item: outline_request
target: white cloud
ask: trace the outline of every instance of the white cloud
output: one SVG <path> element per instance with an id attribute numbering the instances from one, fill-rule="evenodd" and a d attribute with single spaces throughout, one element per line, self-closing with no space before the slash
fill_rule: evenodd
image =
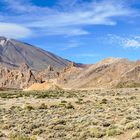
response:
<path id="1" fill-rule="evenodd" d="M 67 50 L 80 47 L 82 44 L 82 43 L 76 40 L 73 40 L 69 41 L 69 42 L 62 45 L 63 46 L 65 46 L 60 50 Z"/>
<path id="2" fill-rule="evenodd" d="M 107 42 L 113 45 L 113 44 L 117 44 L 118 46 L 122 46 L 124 48 L 136 48 L 134 49 L 140 48 L 140 37 L 139 39 L 140 36 L 133 36 L 135 35 L 131 36 L 126 36 L 128 37 L 124 36 L 121 36 L 117 35 L 109 34 L 107 38 L 106 39 Z"/>
<path id="3" fill-rule="evenodd" d="M 1 36 L 5 36 L 11 38 L 23 38 L 28 37 L 32 34 L 30 30 L 27 28 L 17 24 L 9 23 L 0 22 L 0 34 Z"/>
<path id="4" fill-rule="evenodd" d="M 140 48 L 140 41 L 135 39 L 126 39 L 124 42 L 124 47 L 127 48 Z"/>
<path id="5" fill-rule="evenodd" d="M 15 23 L 25 27 L 30 28 L 30 30 L 36 31 L 38 35 L 70 35 L 68 36 L 86 35 L 90 33 L 90 31 L 84 28 L 89 25 L 92 25 L 90 26 L 99 25 L 110 25 L 112 26 L 117 24 L 117 21 L 115 17 L 122 17 L 134 15 L 137 14 L 135 10 L 130 8 L 126 3 L 124 4 L 119 1 L 111 0 L 107 0 L 97 1 L 93 0 L 89 2 L 84 2 L 84 1 L 79 3 L 78 0 L 66 0 L 66 2 L 62 1 L 57 5 L 52 8 L 47 7 L 42 7 L 35 5 L 29 0 L 4 0 L 7 6 L 6 10 L 11 10 L 13 14 L 12 16 L 8 15 L 6 16 L 5 14 L 5 22 L 11 22 L 11 21 Z"/>
<path id="6" fill-rule="evenodd" d="M 94 57 L 92 58 L 96 57 L 99 57 L 100 55 L 99 54 L 89 53 L 80 53 L 82 54 L 78 54 L 74 56 L 81 58 L 88 57 L 92 57 L 90 58 Z"/>
<path id="7" fill-rule="evenodd" d="M 58 11 L 54 13 L 50 13 L 48 16 L 47 14 L 39 18 L 42 20 L 40 20 L 34 21 L 28 24 L 30 25 L 27 26 L 34 27 L 63 27 L 76 26 L 95 25 L 114 25 L 118 23 L 116 21 L 111 18 L 115 17 L 124 16 L 128 16 L 135 12 L 131 9 L 127 8 L 122 5 L 118 4 L 120 3 L 103 2 L 105 1 L 97 3 L 95 2 L 88 3 L 84 3 L 81 5 L 77 5 L 74 7 L 70 9 L 63 12 L 64 11 Z"/>
<path id="8" fill-rule="evenodd" d="M 139 36 L 137 35 L 133 37 L 136 39 L 140 39 L 140 34 Z"/>
<path id="9" fill-rule="evenodd" d="M 45 7 L 40 7 L 35 5 L 30 2 L 30 0 L 4 0 L 5 3 L 7 7 L 5 8 L 8 10 L 10 10 L 16 13 L 25 13 L 23 14 L 28 13 L 28 14 L 34 12 L 36 13 L 45 12 L 49 10 L 49 8 Z"/>
<path id="10" fill-rule="evenodd" d="M 71 36 L 86 35 L 90 33 L 84 30 L 79 28 L 70 27 L 68 28 L 64 27 L 58 28 L 56 27 L 52 28 L 54 27 L 50 27 L 42 31 L 43 34 L 48 35 L 60 35 Z"/>

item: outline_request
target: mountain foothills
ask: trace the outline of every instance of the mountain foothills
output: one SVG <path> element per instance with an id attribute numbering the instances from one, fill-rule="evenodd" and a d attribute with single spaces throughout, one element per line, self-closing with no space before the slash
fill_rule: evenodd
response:
<path id="1" fill-rule="evenodd" d="M 96 64 L 90 65 L 88 65 L 84 67 L 79 67 L 72 65 L 64 69 L 59 72 L 57 72 L 53 78 L 48 79 L 48 75 L 45 75 L 41 77 L 45 78 L 43 84 L 35 85 L 34 84 L 30 87 L 26 89 L 32 90 L 47 89 L 50 84 L 54 86 L 66 89 L 85 89 L 104 88 L 115 88 L 134 87 L 139 87 L 140 85 L 140 61 L 135 61 L 137 62 L 126 60 L 128 59 L 112 58 L 108 58 Z M 40 87 L 44 86 L 43 87 L 43 88 Z"/>
<path id="2" fill-rule="evenodd" d="M 105 88 L 111 88 L 134 87 L 140 87 L 140 61 L 129 61 L 128 59 L 114 58 L 108 58 L 96 64 L 86 65 L 77 64 L 57 56 L 51 53 L 35 47 L 31 45 L 17 41 L 13 39 L 8 39 L 4 37 L 0 37 L 0 79 L 1 77 L 0 84 L 1 90 L 6 89 L 15 89 L 36 90 L 61 89 L 82 89 Z"/>
<path id="3" fill-rule="evenodd" d="M 88 89 L 97 88 L 112 88 L 119 87 L 117 88 L 128 87 L 135 87 L 140 86 L 140 63 L 139 61 L 135 62 L 130 61 L 126 59 L 114 58 L 108 58 L 94 65 L 91 65 L 81 70 L 82 69 L 77 68 L 77 74 L 74 69 L 70 72 L 72 73 L 66 72 L 63 75 L 63 79 L 60 78 L 59 81 L 60 79 L 59 83 L 61 83 L 67 88 L 83 88 L 85 89 L 90 88 Z"/>

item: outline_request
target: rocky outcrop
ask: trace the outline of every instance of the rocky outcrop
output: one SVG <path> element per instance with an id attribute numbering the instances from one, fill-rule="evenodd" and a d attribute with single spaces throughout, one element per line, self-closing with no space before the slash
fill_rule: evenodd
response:
<path id="1" fill-rule="evenodd" d="M 19 68 L 13 69 L 9 69 L 6 67 L 1 67 L 0 70 L 0 87 L 3 88 L 21 89 L 22 89 L 31 85 L 34 83 L 38 82 L 37 81 L 33 73 L 27 64 L 22 64 Z"/>

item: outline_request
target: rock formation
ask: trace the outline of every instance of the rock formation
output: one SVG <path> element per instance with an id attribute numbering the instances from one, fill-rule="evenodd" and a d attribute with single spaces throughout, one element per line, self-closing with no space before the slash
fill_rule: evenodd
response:
<path id="1" fill-rule="evenodd" d="M 17 89 L 22 89 L 31 85 L 34 83 L 38 82 L 37 81 L 33 73 L 29 68 L 27 64 L 22 64 L 19 68 L 11 69 L 10 69 L 6 67 L 1 67 L 0 70 L 0 87 L 2 88 Z"/>

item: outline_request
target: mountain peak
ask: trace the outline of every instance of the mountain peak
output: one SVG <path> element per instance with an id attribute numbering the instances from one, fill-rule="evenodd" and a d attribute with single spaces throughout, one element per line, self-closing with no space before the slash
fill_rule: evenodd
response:
<path id="1" fill-rule="evenodd" d="M 123 58 L 117 58 L 109 57 L 100 62 L 103 63 L 101 62 L 106 63 L 110 64 L 122 59 Z"/>
<path id="2" fill-rule="evenodd" d="M 9 40 L 10 42 L 10 39 L 2 36 L 0 36 L 0 46 L 4 47 L 8 42 Z"/>
<path id="3" fill-rule="evenodd" d="M 17 40 L 11 39 L 1 36 L 0 39 L 0 61 L 6 64 L 7 65 L 19 66 L 24 63 L 28 65 L 31 69 L 39 70 L 47 68 L 50 64 L 55 69 L 62 69 L 68 66 L 69 62 L 69 61 L 64 59 L 49 52 L 31 45 L 26 43 L 21 42 Z"/>

